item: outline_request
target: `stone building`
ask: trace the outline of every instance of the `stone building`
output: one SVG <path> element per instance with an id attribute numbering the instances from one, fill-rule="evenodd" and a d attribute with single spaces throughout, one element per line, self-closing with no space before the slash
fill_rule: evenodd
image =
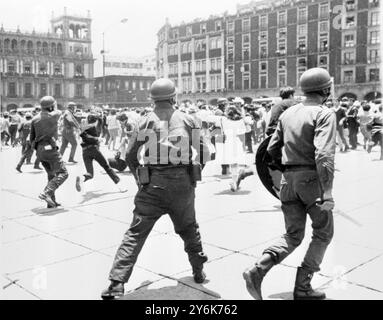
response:
<path id="1" fill-rule="evenodd" d="M 93 103 L 94 80 L 93 69 L 94 61 L 91 48 L 91 18 L 89 12 L 87 16 L 70 15 L 64 8 L 64 14 L 51 19 L 51 29 L 49 33 L 25 32 L 17 31 L 5 31 L 2 25 L 0 32 L 0 66 L 1 84 L 0 88 L 1 98 L 1 111 L 26 107 L 32 107 L 36 105 L 41 97 L 45 95 L 51 95 L 55 97 L 60 109 L 72 100 L 80 107 L 87 107 Z"/>

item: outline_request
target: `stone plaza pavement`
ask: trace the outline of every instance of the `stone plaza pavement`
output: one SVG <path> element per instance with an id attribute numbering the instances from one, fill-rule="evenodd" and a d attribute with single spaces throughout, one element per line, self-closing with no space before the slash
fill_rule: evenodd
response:
<path id="1" fill-rule="evenodd" d="M 100 299 L 100 293 L 108 284 L 108 274 L 117 248 L 132 218 L 133 200 L 137 188 L 130 173 L 126 172 L 119 175 L 129 188 L 128 193 L 120 194 L 107 175 L 95 163 L 95 179 L 86 186 L 87 190 L 79 194 L 74 188 L 76 175 L 84 172 L 81 156 L 81 150 L 77 150 L 78 165 L 67 165 L 70 175 L 57 194 L 58 201 L 64 205 L 62 209 L 45 210 L 45 204 L 36 198 L 46 182 L 46 174 L 29 166 L 23 166 L 24 173 L 16 173 L 15 166 L 21 149 L 4 148 L 0 154 L 1 166 L 1 209 L 2 219 L 1 274 L 2 299 Z M 206 266 L 207 280 L 201 285 L 193 282 L 190 266 L 180 238 L 175 234 L 169 216 L 162 217 L 155 226 L 140 255 L 130 281 L 125 285 L 126 293 L 124 299 L 252 299 L 246 290 L 242 274 L 243 270 L 252 265 L 266 247 L 284 232 L 284 223 L 279 202 L 266 192 L 256 175 L 246 179 L 237 193 L 232 193 L 228 188 L 229 179 L 220 175 L 220 166 L 214 162 L 207 164 L 202 182 L 198 186 L 196 193 L 196 211 L 205 250 L 210 259 Z M 323 288 L 329 299 L 383 299 L 383 231 L 383 194 L 382 190 L 383 170 L 383 161 L 377 161 L 379 154 L 377 148 L 369 155 L 359 147 L 359 150 L 337 155 L 334 195 L 336 201 L 335 218 L 335 236 L 328 249 L 320 272 L 314 276 L 313 286 Z M 263 282 L 263 295 L 265 299 L 291 299 L 296 270 L 300 264 L 310 239 L 311 227 L 308 219 L 305 239 L 301 246 L 281 264 L 272 269 Z M 249 154 L 249 163 L 255 157 Z M 68 149 L 64 159 L 68 159 Z"/>

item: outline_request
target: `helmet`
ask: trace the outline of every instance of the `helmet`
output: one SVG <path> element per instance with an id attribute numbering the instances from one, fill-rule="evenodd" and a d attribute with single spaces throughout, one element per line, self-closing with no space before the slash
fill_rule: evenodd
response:
<path id="1" fill-rule="evenodd" d="M 88 116 L 87 115 L 87 119 L 88 123 L 92 123 L 96 122 L 99 118 L 99 115 L 95 112 L 90 112 Z"/>
<path id="2" fill-rule="evenodd" d="M 73 102 L 69 102 L 68 105 L 68 109 L 74 111 L 74 110 L 76 106 L 77 105 Z"/>
<path id="3" fill-rule="evenodd" d="M 300 78 L 300 84 L 301 88 L 304 93 L 308 93 L 318 91 L 320 91 L 327 88 L 330 88 L 332 83 L 331 78 L 327 70 L 326 70 L 322 68 L 312 68 L 305 71 Z"/>
<path id="4" fill-rule="evenodd" d="M 50 110 L 50 109 L 56 102 L 56 100 L 51 96 L 44 96 L 40 101 L 41 109 L 44 110 Z"/>
<path id="5" fill-rule="evenodd" d="M 231 102 L 235 104 L 236 103 L 244 104 L 244 100 L 243 99 L 239 97 L 235 97 L 233 101 Z"/>
<path id="6" fill-rule="evenodd" d="M 152 83 L 150 91 L 150 96 L 153 101 L 162 101 L 167 100 L 175 96 L 176 94 L 176 89 L 174 83 L 169 79 L 165 78 L 161 78 L 155 81 Z"/>
<path id="7" fill-rule="evenodd" d="M 217 100 L 217 104 L 220 105 L 222 105 L 227 103 L 227 99 L 225 98 L 220 98 Z"/>
<path id="8" fill-rule="evenodd" d="M 29 112 L 28 111 L 25 115 L 26 120 L 27 119 L 31 119 L 32 118 L 32 114 Z"/>

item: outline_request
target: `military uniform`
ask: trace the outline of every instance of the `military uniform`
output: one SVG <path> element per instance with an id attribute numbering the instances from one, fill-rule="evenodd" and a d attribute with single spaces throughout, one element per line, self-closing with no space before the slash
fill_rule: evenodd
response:
<path id="1" fill-rule="evenodd" d="M 249 293 L 256 299 L 262 299 L 261 290 L 262 279 L 273 266 L 281 262 L 300 245 L 304 237 L 307 215 L 311 217 L 313 230 L 311 242 L 301 265 L 297 270 L 294 292 L 294 299 L 324 299 L 326 294 L 312 288 L 310 283 L 314 272 L 318 272 L 327 247 L 331 241 L 334 232 L 332 188 L 334 173 L 334 168 L 336 129 L 336 116 L 334 111 L 323 106 L 331 91 L 331 78 L 327 71 L 321 68 L 313 68 L 304 72 L 300 79 L 301 87 L 307 98 L 305 102 L 289 107 L 280 117 L 276 130 L 272 136 L 267 149 L 274 162 L 283 168 L 280 195 L 284 217 L 286 232 L 282 237 L 264 251 L 262 255 L 253 268 L 249 268 L 243 274 Z"/>
<path id="2" fill-rule="evenodd" d="M 37 156 L 47 173 L 48 177 L 48 183 L 43 192 L 39 197 L 41 199 L 46 201 L 51 208 L 57 206 L 57 202 L 55 200 L 55 191 L 68 177 L 68 173 L 57 147 L 56 143 L 58 134 L 57 129 L 58 125 L 58 121 L 62 113 L 58 110 L 50 112 L 45 108 L 44 104 L 48 104 L 55 100 L 51 97 L 47 99 L 45 97 L 41 99 L 42 112 L 33 118 L 31 126 L 30 140 L 35 146 Z"/>
<path id="3" fill-rule="evenodd" d="M 196 184 L 191 175 L 192 154 L 192 141 L 193 135 L 200 132 L 200 128 L 194 119 L 190 116 L 173 108 L 168 102 L 165 106 L 156 106 L 153 111 L 143 118 L 129 142 L 126 158 L 129 167 L 138 182 L 139 188 L 134 200 L 135 207 L 133 213 L 133 220 L 116 254 L 109 278 L 113 284 L 102 295 L 103 299 L 110 298 L 117 284 L 125 283 L 129 280 L 135 263 L 145 241 L 157 220 L 164 214 L 169 214 L 174 225 L 175 231 L 184 241 L 184 248 L 189 257 L 189 261 L 193 269 L 194 278 L 196 282 L 204 282 L 204 276 L 202 269 L 203 263 L 207 261 L 207 257 L 203 252 L 199 228 L 195 215 L 195 209 L 194 205 Z M 148 183 L 141 183 L 142 179 L 136 170 L 144 165 L 148 169 L 150 178 Z M 152 84 L 152 94 L 157 85 L 163 82 L 167 85 L 170 80 L 160 79 Z M 151 137 L 149 144 L 145 143 L 145 136 Z M 199 143 L 195 148 L 196 153 L 200 153 Z M 120 286 L 120 296 L 124 288 Z"/>

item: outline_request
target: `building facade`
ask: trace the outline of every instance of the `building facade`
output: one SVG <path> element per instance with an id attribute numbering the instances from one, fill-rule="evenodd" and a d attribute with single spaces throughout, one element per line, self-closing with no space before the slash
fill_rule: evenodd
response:
<path id="1" fill-rule="evenodd" d="M 142 107 L 150 106 L 152 102 L 150 98 L 150 88 L 155 79 L 155 76 L 134 76 L 114 75 L 110 75 L 105 77 L 106 90 L 103 93 L 103 85 L 104 77 L 95 77 L 95 89 L 94 93 L 95 97 L 95 103 L 101 106 L 105 104 L 104 102 L 111 107 L 119 108 Z"/>
<path id="2" fill-rule="evenodd" d="M 0 90 L 2 111 L 26 107 L 32 107 L 38 104 L 40 97 L 47 95 L 55 96 L 59 109 L 71 101 L 75 102 L 80 108 L 90 106 L 93 102 L 94 81 L 93 69 L 94 61 L 91 48 L 91 19 L 89 13 L 84 17 L 67 14 L 64 8 L 64 15 L 51 18 L 51 32 L 42 34 L 34 32 L 28 33 L 18 31 L 7 31 L 1 26 L 0 33 L 0 69 L 1 83 Z"/>
<path id="3" fill-rule="evenodd" d="M 156 76 L 156 59 L 155 55 L 150 55 L 137 58 L 126 57 L 116 56 L 105 56 L 105 75 L 113 75 L 136 76 L 143 76 L 152 77 Z"/>
<path id="4" fill-rule="evenodd" d="M 296 88 L 298 94 L 301 94 L 298 87 L 300 75 L 309 68 L 320 67 L 327 69 L 334 78 L 335 97 L 346 95 L 354 98 L 370 100 L 381 97 L 380 38 L 380 21 L 379 0 L 287 0 L 283 1 L 260 1 L 238 6 L 236 15 L 224 15 L 173 27 L 168 22 L 158 31 L 157 64 L 158 75 L 172 78 L 177 84 L 180 100 L 203 100 L 212 104 L 220 96 L 230 97 L 239 96 L 246 100 L 266 96 L 278 96 L 280 87 L 288 85 Z M 218 42 L 210 41 L 218 37 L 220 48 L 216 48 Z M 218 67 L 215 58 L 219 58 L 219 70 L 214 70 Z M 204 44 L 201 48 L 200 41 Z"/>

